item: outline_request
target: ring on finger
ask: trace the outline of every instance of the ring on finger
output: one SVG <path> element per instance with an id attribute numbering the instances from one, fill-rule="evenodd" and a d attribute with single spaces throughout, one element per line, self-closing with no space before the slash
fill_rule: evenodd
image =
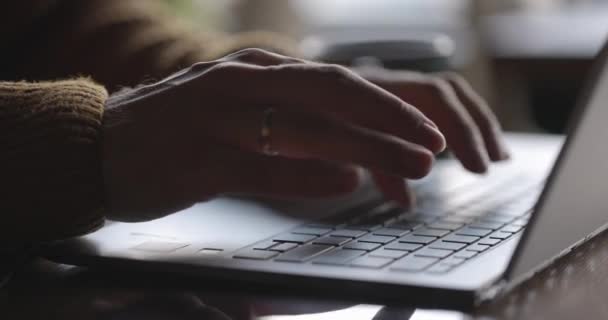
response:
<path id="1" fill-rule="evenodd" d="M 273 123 L 275 111 L 273 108 L 269 108 L 264 110 L 262 122 L 259 138 L 259 142 L 261 149 L 262 153 L 269 156 L 275 156 L 279 155 L 278 150 L 274 149 L 272 143 L 272 133 Z"/>

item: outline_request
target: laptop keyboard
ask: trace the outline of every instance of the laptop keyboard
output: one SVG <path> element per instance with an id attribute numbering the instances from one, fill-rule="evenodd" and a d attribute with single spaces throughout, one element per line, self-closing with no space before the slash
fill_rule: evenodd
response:
<path id="1" fill-rule="evenodd" d="M 395 271 L 408 272 L 446 273 L 464 264 L 471 259 L 498 246 L 522 231 L 530 218 L 530 212 L 538 197 L 542 185 L 540 181 L 528 181 L 523 177 L 512 177 L 487 184 L 477 184 L 462 187 L 449 194 L 435 194 L 432 190 L 418 189 L 420 204 L 411 212 L 405 211 L 392 203 L 379 201 L 367 204 L 326 220 L 303 225 L 238 251 L 232 258 L 239 259 L 269 260 L 285 263 L 310 263 L 320 265 L 375 269 L 388 268 Z"/>

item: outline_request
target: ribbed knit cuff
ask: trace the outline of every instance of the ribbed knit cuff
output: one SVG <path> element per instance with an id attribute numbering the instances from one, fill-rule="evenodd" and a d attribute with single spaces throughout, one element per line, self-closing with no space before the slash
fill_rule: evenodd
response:
<path id="1" fill-rule="evenodd" d="M 88 232 L 103 224 L 102 203 L 103 198 L 100 149 L 102 116 L 107 93 L 104 88 L 87 79 L 77 79 L 64 81 L 31 83 L 27 82 L 0 82 L 0 149 L 2 153 L 0 160 L 0 185 L 2 197 L 0 201 L 0 240 L 3 244 L 12 243 L 16 244 L 60 239 Z"/>

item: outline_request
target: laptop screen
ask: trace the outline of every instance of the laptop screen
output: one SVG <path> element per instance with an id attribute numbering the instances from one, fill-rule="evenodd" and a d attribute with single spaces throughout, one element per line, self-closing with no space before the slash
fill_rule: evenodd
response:
<path id="1" fill-rule="evenodd" d="M 508 278 L 517 278 L 538 269 L 558 255 L 595 232 L 602 231 L 608 222 L 608 67 L 606 61 L 608 57 L 608 45 L 602 51 L 595 65 L 594 74 L 589 84 L 587 93 L 581 100 L 577 110 L 577 117 L 572 121 L 568 137 L 543 193 L 507 272 Z"/>

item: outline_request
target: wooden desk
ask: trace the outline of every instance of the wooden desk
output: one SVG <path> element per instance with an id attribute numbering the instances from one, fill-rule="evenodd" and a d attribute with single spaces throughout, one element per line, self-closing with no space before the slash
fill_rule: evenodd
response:
<path id="1" fill-rule="evenodd" d="M 600 319 L 608 319 L 608 304 L 606 300 L 608 296 L 608 233 L 604 232 L 560 259 L 546 269 L 497 300 L 482 306 L 477 313 L 479 319 Z"/>

